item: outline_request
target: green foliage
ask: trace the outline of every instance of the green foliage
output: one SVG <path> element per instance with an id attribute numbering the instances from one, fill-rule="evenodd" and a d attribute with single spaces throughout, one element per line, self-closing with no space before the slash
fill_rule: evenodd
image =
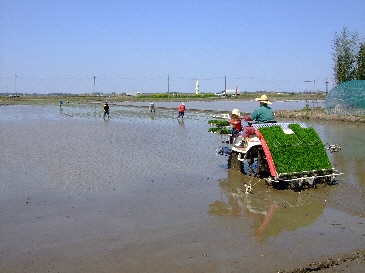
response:
<path id="1" fill-rule="evenodd" d="M 215 126 L 219 126 L 220 127 L 224 126 L 228 126 L 231 124 L 228 121 L 224 120 L 208 120 L 208 124 Z"/>
<path id="2" fill-rule="evenodd" d="M 152 98 L 159 99 L 166 99 L 171 98 L 169 99 L 177 98 L 196 99 L 203 98 L 207 98 L 216 97 L 213 93 L 195 94 L 186 94 L 174 92 L 169 92 L 171 93 L 150 93 L 152 94 L 145 93 L 138 95 L 138 98 L 143 98 L 154 99 Z"/>
<path id="3" fill-rule="evenodd" d="M 336 32 L 335 37 L 332 48 L 334 50 L 332 54 L 332 58 L 334 62 L 333 68 L 334 72 L 334 76 L 336 84 L 340 84 L 347 81 L 356 80 L 361 80 L 365 79 L 365 43 L 359 43 L 358 33 L 356 31 L 353 33 L 349 32 L 345 26 L 342 32 L 339 36 Z"/>
<path id="4" fill-rule="evenodd" d="M 166 98 L 167 100 L 168 96 L 169 98 L 168 93 L 159 93 L 155 94 L 142 94 L 138 95 L 138 98 L 150 98 L 148 99 L 153 98 Z"/>
<path id="5" fill-rule="evenodd" d="M 365 40 L 361 45 L 360 43 L 359 52 L 357 56 L 357 79 L 360 80 L 365 80 Z"/>
<path id="6" fill-rule="evenodd" d="M 216 97 L 216 95 L 212 93 L 208 92 L 210 93 L 205 93 L 196 95 L 195 93 L 194 97 L 197 98 L 207 98 Z"/>
<path id="7" fill-rule="evenodd" d="M 231 134 L 231 131 L 225 128 L 217 127 L 213 127 L 215 128 L 209 128 L 208 131 L 209 132 L 217 134 L 224 134 L 226 135 Z"/>
<path id="8" fill-rule="evenodd" d="M 301 128 L 299 124 L 292 124 L 288 126 L 295 134 L 285 134 L 283 130 L 280 126 L 267 127 L 259 129 L 266 141 L 271 153 L 278 174 L 303 172 L 314 173 L 318 173 L 325 169 L 327 173 L 332 173 L 332 166 L 330 162 L 324 146 L 316 131 L 312 128 Z"/>

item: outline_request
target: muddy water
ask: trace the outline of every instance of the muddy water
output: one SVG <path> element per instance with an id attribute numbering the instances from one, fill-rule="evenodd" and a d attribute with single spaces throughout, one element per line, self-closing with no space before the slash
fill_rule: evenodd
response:
<path id="1" fill-rule="evenodd" d="M 0 272 L 274 272 L 300 266 L 335 253 L 342 253 L 365 247 L 364 191 L 365 185 L 364 167 L 365 153 L 364 137 L 365 127 L 360 125 L 312 123 L 324 142 L 341 146 L 341 152 L 329 154 L 333 165 L 344 173 L 335 186 L 323 186 L 303 192 L 277 191 L 266 187 L 262 181 L 227 169 L 227 157 L 217 155 L 214 148 L 219 146 L 222 140 L 219 136 L 207 133 L 210 113 L 187 113 L 184 121 L 178 121 L 176 110 L 157 109 L 156 113 L 148 113 L 147 108 L 111 106 L 111 118 L 103 119 L 99 105 L 69 105 L 60 108 L 53 106 L 0 106 Z M 253 193 L 246 193 L 245 184 L 251 184 Z"/>

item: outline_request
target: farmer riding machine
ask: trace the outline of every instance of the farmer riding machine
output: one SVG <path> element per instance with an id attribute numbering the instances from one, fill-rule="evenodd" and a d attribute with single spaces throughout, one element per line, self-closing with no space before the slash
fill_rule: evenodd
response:
<path id="1" fill-rule="evenodd" d="M 215 126 L 215 128 L 210 128 L 209 132 L 227 136 L 228 140 L 222 142 L 226 144 L 216 151 L 220 154 L 228 156 L 228 168 L 238 170 L 243 173 L 265 179 L 266 183 L 274 187 L 285 188 L 300 189 L 304 187 L 314 187 L 319 183 L 324 183 L 333 184 L 337 176 L 341 174 L 333 168 L 328 156 L 326 149 L 316 131 L 312 127 L 307 128 L 305 124 L 301 123 L 279 123 L 272 121 L 260 124 L 252 122 L 248 122 L 248 126 L 252 126 L 255 130 L 255 134 L 243 139 L 241 135 L 234 134 L 228 129 L 230 124 L 226 119 L 208 120 L 209 124 Z M 328 149 L 332 152 L 341 150 L 337 145 L 330 145 Z"/>

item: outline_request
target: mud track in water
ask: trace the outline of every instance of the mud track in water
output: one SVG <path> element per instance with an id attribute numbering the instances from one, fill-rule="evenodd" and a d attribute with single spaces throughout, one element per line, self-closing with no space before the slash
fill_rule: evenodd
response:
<path id="1" fill-rule="evenodd" d="M 294 268 L 290 270 L 278 271 L 278 273 L 298 273 L 321 272 L 325 272 L 329 273 L 334 272 L 352 272 L 350 273 L 359 272 L 364 272 L 365 268 L 365 250 L 358 250 L 358 251 L 345 254 L 337 255 L 333 255 L 321 261 L 315 261 L 310 263 L 306 266 L 298 268 Z"/>

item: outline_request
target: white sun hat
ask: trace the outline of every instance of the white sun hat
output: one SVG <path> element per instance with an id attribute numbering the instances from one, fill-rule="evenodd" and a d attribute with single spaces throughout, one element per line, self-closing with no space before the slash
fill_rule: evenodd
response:
<path id="1" fill-rule="evenodd" d="M 240 111 L 237 109 L 233 109 L 232 111 L 232 115 L 235 115 L 240 116 Z"/>

